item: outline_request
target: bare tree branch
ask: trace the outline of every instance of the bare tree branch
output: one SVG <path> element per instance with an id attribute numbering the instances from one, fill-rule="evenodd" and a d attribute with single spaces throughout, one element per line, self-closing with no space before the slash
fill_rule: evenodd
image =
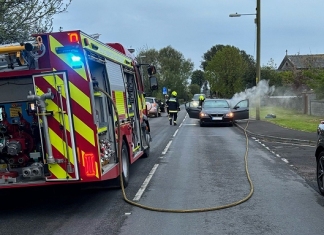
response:
<path id="1" fill-rule="evenodd" d="M 31 34 L 43 32 L 50 32 L 52 29 L 53 16 L 60 13 L 65 12 L 71 3 L 72 0 L 0 0 L 0 44 L 15 42 L 20 42 L 28 40 Z"/>

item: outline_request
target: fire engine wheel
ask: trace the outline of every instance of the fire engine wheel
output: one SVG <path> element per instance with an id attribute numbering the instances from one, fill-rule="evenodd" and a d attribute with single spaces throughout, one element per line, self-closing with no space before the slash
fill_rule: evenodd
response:
<path id="1" fill-rule="evenodd" d="M 145 132 L 145 141 L 147 146 L 148 146 L 144 151 L 143 158 L 148 158 L 150 154 L 150 143 L 151 139 L 150 135 L 146 130 Z"/>
<path id="2" fill-rule="evenodd" d="M 317 158 L 317 182 L 319 190 L 322 195 L 324 195 L 324 151 L 322 151 Z"/>
<path id="3" fill-rule="evenodd" d="M 126 188 L 128 186 L 129 180 L 129 166 L 130 168 L 129 159 L 128 150 L 125 141 L 123 141 L 121 151 L 122 170 L 122 176 L 124 188 Z M 120 183 L 120 178 L 119 180 L 119 185 Z M 121 188 L 121 185 L 120 186 Z"/>

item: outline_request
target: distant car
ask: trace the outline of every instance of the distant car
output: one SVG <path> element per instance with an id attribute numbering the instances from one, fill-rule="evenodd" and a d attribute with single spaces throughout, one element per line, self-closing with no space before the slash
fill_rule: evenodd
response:
<path id="1" fill-rule="evenodd" d="M 165 111 L 165 102 L 161 101 L 163 100 L 157 99 L 156 100 L 157 104 L 158 103 L 160 109 L 161 110 L 159 111 L 164 113 Z"/>
<path id="2" fill-rule="evenodd" d="M 205 99 L 206 97 L 206 95 L 204 94 L 194 94 L 193 98 L 191 99 L 194 101 L 199 101 L 199 97 L 202 95 Z"/>
<path id="3" fill-rule="evenodd" d="M 185 104 L 186 110 L 190 118 L 199 119 L 200 126 L 204 126 L 208 124 L 212 124 L 223 123 L 227 124 L 232 127 L 235 120 L 245 119 L 249 119 L 249 104 L 248 100 L 243 100 L 237 103 L 232 109 L 229 102 L 225 99 L 205 99 L 205 100 L 202 106 L 196 106 L 195 101 L 190 102 Z"/>
<path id="4" fill-rule="evenodd" d="M 322 120 L 321 123 L 319 125 L 317 130 L 318 138 L 315 154 L 316 159 L 316 163 L 317 167 L 316 168 L 317 180 L 318 188 L 321 194 L 324 196 L 324 123 Z"/>
<path id="5" fill-rule="evenodd" d="M 154 116 L 155 117 L 161 116 L 160 109 L 159 105 L 157 101 L 157 98 L 153 97 L 145 97 L 146 104 L 148 113 L 149 118 L 150 117 Z"/>

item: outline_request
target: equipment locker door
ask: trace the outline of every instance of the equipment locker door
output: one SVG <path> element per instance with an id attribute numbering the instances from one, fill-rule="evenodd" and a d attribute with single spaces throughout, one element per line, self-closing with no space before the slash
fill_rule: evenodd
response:
<path id="1" fill-rule="evenodd" d="M 50 73 L 46 73 L 33 76 L 35 95 L 41 96 L 50 89 L 54 96 L 54 99 L 45 99 L 46 107 L 46 111 L 49 115 L 46 115 L 48 126 L 48 137 L 42 127 L 42 138 L 43 146 L 50 146 L 55 162 L 48 164 L 51 176 L 47 177 L 47 181 L 75 180 L 79 180 L 77 158 L 73 124 L 73 115 L 71 105 L 69 83 L 66 72 L 52 72 Z M 46 145 L 46 141 L 50 141 L 50 145 Z M 46 155 L 49 151 L 45 148 L 43 152 L 47 151 Z M 47 159 L 45 155 L 43 159 Z M 40 116 L 39 119 L 43 119 Z"/>

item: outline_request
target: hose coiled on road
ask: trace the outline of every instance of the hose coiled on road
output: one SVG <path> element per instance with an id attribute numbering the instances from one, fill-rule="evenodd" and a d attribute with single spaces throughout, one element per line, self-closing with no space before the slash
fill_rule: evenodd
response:
<path id="1" fill-rule="evenodd" d="M 249 121 L 244 129 L 244 133 L 246 138 L 246 149 L 244 159 L 246 176 L 248 180 L 250 187 L 250 191 L 247 196 L 237 201 L 227 204 L 215 207 L 198 208 L 188 209 L 172 209 L 152 207 L 135 202 L 127 198 L 124 186 L 122 174 L 122 166 L 121 145 L 122 139 L 120 133 L 120 124 L 117 120 L 117 127 L 118 145 L 118 149 L 117 153 L 119 162 L 120 182 L 121 187 L 124 200 L 128 203 L 134 206 L 144 209 L 152 211 L 160 212 L 179 213 L 192 213 L 212 211 L 224 209 L 236 206 L 245 202 L 249 200 L 252 196 L 254 192 L 254 188 L 248 169 L 248 155 L 249 147 L 248 149 L 249 143 L 248 136 L 246 130 L 248 126 Z M 113 105 L 116 116 L 118 118 L 118 113 L 116 105 L 111 96 L 107 92 L 102 89 L 98 87 L 94 87 L 94 89 L 101 92 L 107 96 Z"/>

